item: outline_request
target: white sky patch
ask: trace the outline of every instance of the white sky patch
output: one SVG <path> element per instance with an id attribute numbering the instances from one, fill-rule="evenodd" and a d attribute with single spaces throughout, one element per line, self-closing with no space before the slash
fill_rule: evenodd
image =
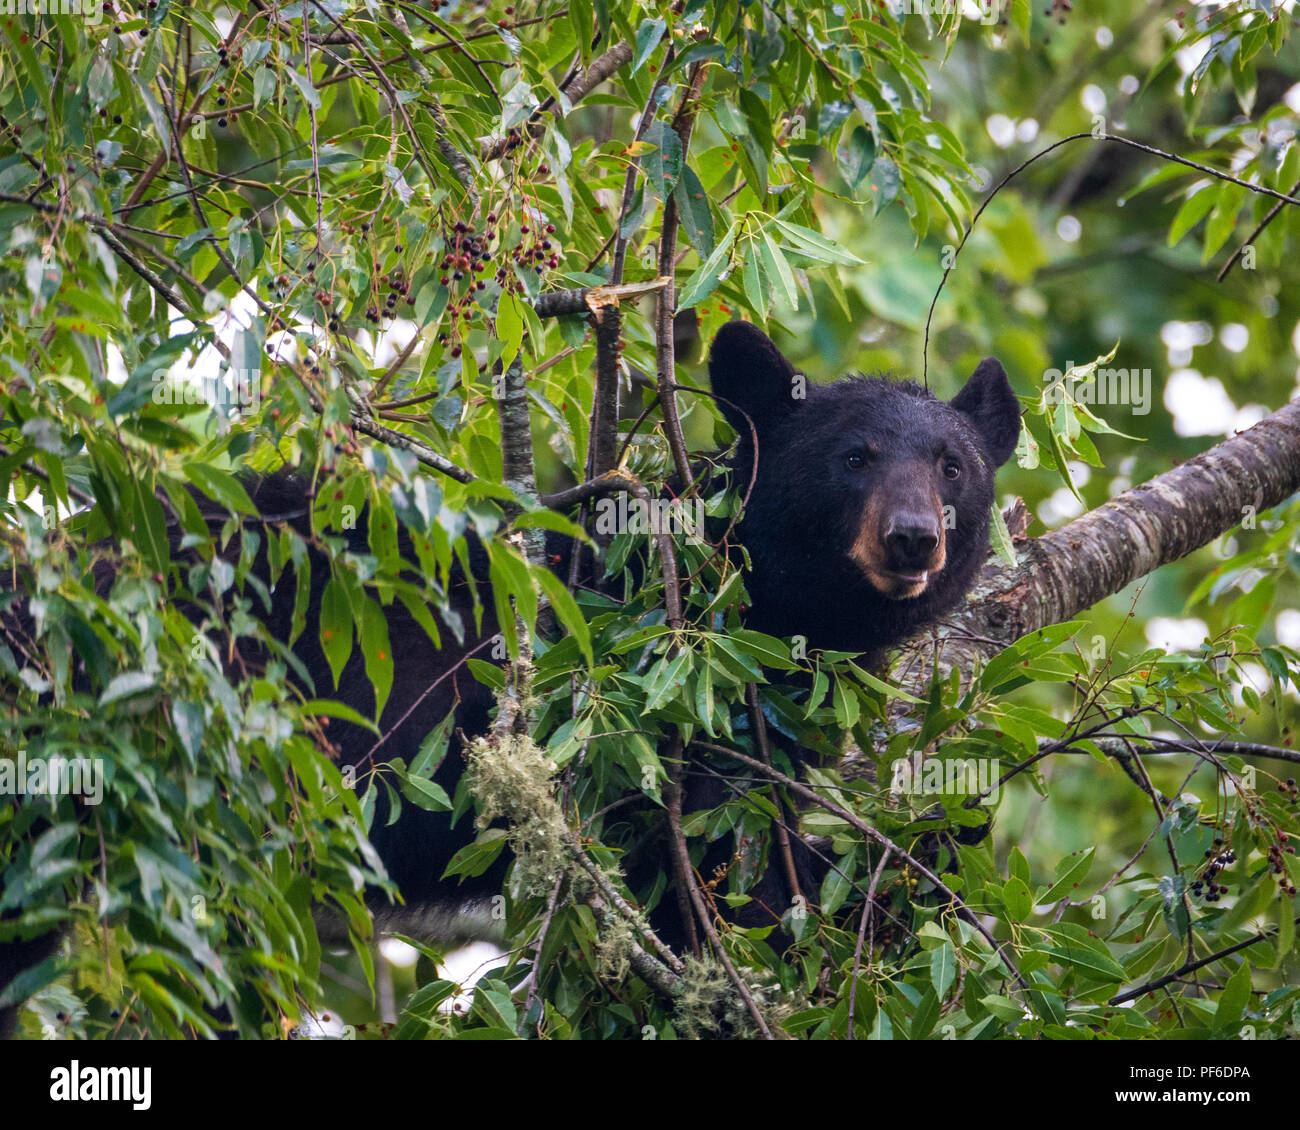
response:
<path id="1" fill-rule="evenodd" d="M 1090 83 L 1084 86 L 1080 93 L 1081 103 L 1088 112 L 1094 114 L 1100 114 L 1104 112 L 1108 103 L 1105 93 L 1098 85 Z"/>
<path id="2" fill-rule="evenodd" d="M 1061 486 L 1038 506 L 1038 517 L 1048 528 L 1053 528 L 1061 523 L 1079 516 L 1083 511 L 1083 507 L 1067 488 Z"/>
<path id="3" fill-rule="evenodd" d="M 1127 74 L 1121 77 L 1118 86 L 1120 93 L 1126 96 L 1131 96 L 1136 93 L 1140 87 L 1140 82 L 1136 75 Z"/>
<path id="4" fill-rule="evenodd" d="M 1039 131 L 1039 125 L 1036 119 L 1030 118 L 1026 118 L 1018 123 L 1016 127 L 1016 139 L 1023 143 L 1031 143 L 1037 138 Z"/>
<path id="5" fill-rule="evenodd" d="M 1240 678 L 1232 683 L 1231 691 L 1234 702 L 1239 705 L 1245 705 L 1241 691 L 1244 686 L 1249 686 L 1258 696 L 1262 697 L 1270 692 L 1271 686 L 1271 678 L 1266 669 L 1260 664 L 1252 662 L 1244 662 L 1236 669 Z"/>
<path id="6" fill-rule="evenodd" d="M 215 337 L 228 347 L 232 346 L 238 332 L 249 328 L 258 309 L 255 299 L 246 289 L 241 289 L 228 304 L 216 310 L 208 320 L 215 330 Z M 174 381 L 199 383 L 216 380 L 225 363 L 215 344 L 207 344 L 196 353 L 187 350 L 168 370 L 168 378 Z M 171 330 L 173 334 L 182 334 L 194 330 L 194 324 L 169 308 Z"/>
<path id="7" fill-rule="evenodd" d="M 346 1027 L 341 1016 L 331 1011 L 318 1016 L 308 1013 L 303 1016 L 296 1030 L 297 1038 L 309 1040 L 341 1039 L 345 1035 Z"/>
<path id="8" fill-rule="evenodd" d="M 1072 481 L 1076 486 L 1081 488 L 1089 482 L 1091 475 L 1091 469 L 1087 464 L 1077 461 L 1071 461 L 1066 465 Z"/>
<path id="9" fill-rule="evenodd" d="M 1208 36 L 1175 52 L 1175 60 L 1183 75 L 1188 75 L 1197 67 L 1209 49 L 1210 43 Z M 1182 30 L 1173 25 L 1175 33 L 1181 36 Z"/>
<path id="10" fill-rule="evenodd" d="M 1238 323 L 1226 323 L 1219 329 L 1219 340 L 1223 347 L 1229 351 L 1235 353 L 1242 352 L 1249 343 L 1249 331 L 1245 325 Z"/>
<path id="11" fill-rule="evenodd" d="M 1230 166 L 1235 172 L 1239 172 L 1245 168 L 1256 156 L 1255 149 L 1243 147 L 1235 150 L 1230 162 Z M 1258 139 L 1256 138 L 1250 143 L 1257 144 Z"/>
<path id="12" fill-rule="evenodd" d="M 105 374 L 107 379 L 118 386 L 124 385 L 128 376 L 126 366 L 120 349 L 111 342 L 107 342 L 105 352 Z"/>
<path id="13" fill-rule="evenodd" d="M 1145 633 L 1150 646 L 1171 652 L 1197 650 L 1205 640 L 1208 634 L 1208 627 L 1205 622 L 1197 618 L 1152 617 L 1145 626 Z"/>
<path id="14" fill-rule="evenodd" d="M 1082 226 L 1079 220 L 1071 215 L 1065 215 L 1060 218 L 1056 226 L 1056 233 L 1064 242 L 1071 243 L 1075 242 L 1080 238 L 1082 231 Z"/>
<path id="15" fill-rule="evenodd" d="M 1095 41 L 1099 47 L 1105 49 L 1110 47 L 1114 41 L 1114 35 L 1109 27 L 1102 25 L 1097 28 L 1094 34 Z"/>
<path id="16" fill-rule="evenodd" d="M 1228 395 L 1222 383 L 1217 378 L 1206 377 L 1196 370 L 1184 368 L 1171 373 L 1165 387 L 1163 402 L 1173 418 L 1175 431 L 1179 436 L 1215 436 L 1229 434 L 1233 429 L 1238 413 L 1237 407 Z"/>
<path id="17" fill-rule="evenodd" d="M 388 963 L 399 968 L 409 968 L 417 962 L 419 957 L 419 950 L 399 938 L 391 937 L 384 937 L 380 940 L 378 948 L 381 954 Z"/>
<path id="18" fill-rule="evenodd" d="M 986 123 L 986 129 L 994 143 L 1001 148 L 1005 148 L 1011 145 L 1015 138 L 1015 122 L 1006 115 L 1001 113 L 995 113 L 989 117 Z"/>
<path id="19" fill-rule="evenodd" d="M 1161 338 L 1167 348 L 1169 364 L 1174 368 L 1181 368 L 1190 364 L 1193 351 L 1196 347 L 1208 344 L 1214 339 L 1213 328 L 1207 322 L 1194 322 L 1168 321 L 1161 327 Z"/>
<path id="20" fill-rule="evenodd" d="M 1297 83 L 1288 89 L 1282 98 L 1285 103 L 1293 112 L 1300 113 L 1300 83 Z"/>
<path id="21" fill-rule="evenodd" d="M 1233 431 L 1244 431 L 1252 427 L 1270 414 L 1270 410 L 1265 406 L 1256 404 L 1248 404 L 1238 409 L 1233 422 Z"/>
<path id="22" fill-rule="evenodd" d="M 298 360 L 299 354 L 298 342 L 291 330 L 281 330 L 268 335 L 266 342 L 266 352 L 268 359 L 272 361 L 292 364 Z"/>
<path id="23" fill-rule="evenodd" d="M 1300 610 L 1290 609 L 1285 609 L 1278 612 L 1275 619 L 1275 631 L 1278 642 L 1284 646 L 1300 649 Z"/>
<path id="24" fill-rule="evenodd" d="M 505 965 L 507 961 L 505 951 L 493 943 L 486 941 L 476 941 L 450 953 L 436 971 L 439 978 L 455 982 L 461 986 L 461 991 L 446 999 L 438 1006 L 440 1011 L 464 1014 L 472 1005 L 473 987 L 487 972 Z"/>

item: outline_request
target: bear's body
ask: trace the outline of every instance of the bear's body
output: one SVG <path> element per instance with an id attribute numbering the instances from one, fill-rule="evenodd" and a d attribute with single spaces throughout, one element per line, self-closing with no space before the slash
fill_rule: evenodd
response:
<path id="1" fill-rule="evenodd" d="M 986 360 L 955 400 L 943 403 L 914 385 L 862 377 L 807 387 L 765 335 L 746 323 L 731 323 L 717 335 L 709 361 L 714 393 L 741 438 L 733 469 L 742 491 L 758 464 L 752 494 L 736 535 L 752 559 L 750 626 L 780 636 L 804 636 L 808 646 L 878 653 L 934 621 L 964 596 L 986 553 L 994 470 L 1012 454 L 1019 432 L 1019 408 L 1000 365 Z M 463 666 L 467 656 L 491 657 L 485 649 L 498 632 L 488 598 L 481 632 L 474 633 L 470 584 L 485 583 L 480 549 L 470 557 L 473 577 L 455 576 L 450 600 L 468 629 L 463 643 L 444 635 L 441 651 L 399 601 L 386 610 L 395 665 L 393 685 L 380 724 L 382 742 L 368 730 L 334 719 L 328 731 L 343 763 L 359 767 L 401 756 L 409 765 L 425 736 L 455 707 L 457 728 L 469 736 L 487 729 L 492 696 Z M 475 837 L 474 821 L 404 805 L 400 819 L 388 825 L 382 791 L 370 836 L 391 877 L 415 912 L 437 919 L 444 933 L 450 912 L 499 890 L 507 859 L 465 884 L 441 878 L 452 855 Z M 307 627 L 293 646 L 320 694 L 330 695 L 334 682 L 315 627 L 329 564 L 316 554 Z M 307 531 L 310 503 L 297 479 L 275 477 L 250 486 L 259 513 Z M 768 867 L 753 903 L 737 916 L 746 925 L 772 924 L 772 908 L 791 905 L 779 867 Z M 372 717 L 374 696 L 359 651 L 354 649 L 333 696 Z M 23 969 L 49 955 L 52 934 L 21 945 L 0 946 L 0 990 Z M 267 628 L 279 640 L 289 639 L 295 587 L 283 579 L 274 591 Z M 687 782 L 686 811 L 720 803 L 716 776 L 691 774 Z M 463 763 L 454 743 L 434 779 L 454 796 Z M 674 942 L 684 935 L 671 921 L 678 903 L 671 894 L 660 899 L 655 926 Z M 357 552 L 367 552 L 364 521 L 348 536 Z M 398 549 L 407 562 L 417 559 L 401 530 Z M 11 1010 L 0 1010 L 0 1033 L 13 1018 Z M 732 849 L 719 843 L 713 853 L 725 860 Z M 653 820 L 658 812 L 648 807 L 635 818 Z M 797 867 L 809 861 L 798 849 Z M 407 919 L 402 928 L 422 933 Z"/>

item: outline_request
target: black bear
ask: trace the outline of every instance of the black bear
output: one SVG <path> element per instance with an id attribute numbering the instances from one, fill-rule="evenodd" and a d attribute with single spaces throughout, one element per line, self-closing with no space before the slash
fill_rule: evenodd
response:
<path id="1" fill-rule="evenodd" d="M 737 533 L 752 560 L 750 626 L 776 636 L 805 636 L 809 646 L 848 651 L 880 652 L 933 623 L 965 596 L 986 556 L 995 471 L 1013 454 L 1020 434 L 1020 408 L 999 361 L 984 359 L 959 394 L 946 404 L 913 382 L 853 376 L 822 387 L 808 383 L 763 333 L 745 322 L 731 322 L 718 333 L 710 357 L 710 379 L 723 411 L 741 438 L 734 471 L 746 483 L 757 457 L 757 480 Z"/>
<path id="2" fill-rule="evenodd" d="M 758 474 L 737 534 L 752 560 L 750 625 L 773 635 L 806 637 L 808 646 L 878 653 L 926 626 L 963 598 L 987 552 L 987 527 L 995 469 L 1010 457 L 1019 436 L 1019 406 L 999 362 L 984 360 L 959 394 L 946 404 L 911 382 L 854 377 L 823 386 L 808 385 L 762 331 L 737 321 L 719 331 L 710 353 L 710 379 L 722 410 L 740 436 L 732 472 L 742 485 Z M 484 651 L 499 629 L 488 612 L 479 634 L 438 649 L 400 601 L 386 610 L 393 653 L 401 657 L 380 724 L 382 742 L 366 729 L 335 720 L 329 730 L 344 763 L 358 766 L 402 756 L 409 764 L 424 737 L 455 708 L 457 728 L 470 735 L 486 730 L 493 700 L 462 666 L 466 657 Z M 434 922 L 401 924 L 407 932 L 447 935 L 449 922 L 465 904 L 499 891 L 507 860 L 463 884 L 441 878 L 451 855 L 475 837 L 472 821 L 408 806 L 390 826 L 381 797 L 370 838 L 410 909 Z M 264 521 L 283 521 L 305 532 L 312 503 L 298 479 L 274 477 L 250 484 L 250 494 Z M 0 948 L 0 991 L 26 966 L 50 954 L 52 934 Z M 368 716 L 373 714 L 373 692 L 357 650 L 341 674 L 336 697 Z M 293 646 L 319 693 L 329 693 L 333 679 L 315 627 L 311 623 Z M 747 925 L 771 923 L 771 907 L 791 904 L 778 868 L 772 866 L 760 881 L 764 892 L 738 918 Z M 471 576 L 458 575 L 451 597 L 465 624 L 472 625 L 470 588 L 487 577 L 481 548 L 471 547 Z M 295 586 L 281 582 L 274 591 L 267 627 L 276 639 L 290 639 Z M 313 559 L 309 620 L 319 613 L 328 567 Z M 448 754 L 434 779 L 453 795 L 464 762 Z M 656 927 L 674 941 L 683 933 L 665 918 L 675 901 L 662 897 Z M 686 812 L 718 803 L 688 782 Z M 365 520 L 348 536 L 357 552 L 366 552 Z M 398 543 L 404 561 L 417 560 L 403 530 Z M 0 1034 L 13 1021 L 12 1010 L 0 1010 Z M 0 627 L 12 632 L 17 622 L 10 612 Z M 238 555 L 238 537 L 223 552 Z"/>

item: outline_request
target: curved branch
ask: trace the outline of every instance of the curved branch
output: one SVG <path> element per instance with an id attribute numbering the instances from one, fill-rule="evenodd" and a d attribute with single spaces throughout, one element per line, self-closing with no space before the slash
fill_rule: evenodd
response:
<path id="1" fill-rule="evenodd" d="M 934 637 L 913 643 L 921 660 L 900 683 L 911 692 L 926 683 L 935 660 L 944 675 L 955 667 L 967 673 L 1028 633 L 1066 620 L 1149 573 L 1200 548 L 1241 522 L 1249 507 L 1258 512 L 1275 507 L 1300 489 L 1300 401 L 1289 403 L 1259 423 L 1052 532 L 1017 545 L 1017 566 L 992 561 L 986 565 L 965 607 L 953 614 Z"/>

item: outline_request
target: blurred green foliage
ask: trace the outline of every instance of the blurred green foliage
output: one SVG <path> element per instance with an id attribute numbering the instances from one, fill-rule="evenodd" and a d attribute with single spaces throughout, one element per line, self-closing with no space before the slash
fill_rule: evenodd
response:
<path id="1" fill-rule="evenodd" d="M 535 623 L 541 591 L 559 612 L 564 638 L 537 642 L 535 738 L 555 764 L 570 821 L 610 875 L 641 829 L 608 808 L 636 791 L 659 799 L 668 734 L 754 751 L 743 688 L 759 682 L 768 723 L 818 751 L 856 741 L 872 774 L 809 769 L 808 781 L 909 851 L 928 833 L 981 822 L 969 787 L 891 800 L 894 764 L 924 750 L 1008 766 L 1061 745 L 1005 787 L 990 839 L 959 852 L 949 885 L 994 928 L 1004 956 L 939 898 L 931 882 L 833 812 L 804 806 L 803 829 L 825 837 L 837 865 L 807 904 L 778 909 L 796 944 L 782 959 L 762 931 L 719 928 L 770 1025 L 811 1037 L 1295 1036 L 1294 854 L 1296 803 L 1276 760 L 1143 757 L 1159 800 L 1081 734 L 1091 728 L 1289 747 L 1296 721 L 1300 507 L 1293 501 L 998 658 L 968 687 L 937 685 L 901 731 L 889 723 L 897 691 L 844 656 L 803 656 L 741 627 L 742 578 L 697 537 L 677 539 L 689 626 L 669 630 L 656 566 L 619 601 L 563 589 L 504 540 L 511 523 L 565 526 L 504 485 L 494 371 L 519 357 L 528 381 L 539 486 L 554 490 L 585 478 L 596 343 L 580 317 L 538 318 L 532 304 L 545 291 L 654 279 L 667 211 L 679 308 L 690 312 L 676 379 L 702 387 L 704 343 L 737 314 L 764 324 L 796 363 L 820 379 L 857 369 L 922 374 L 927 311 L 947 267 L 927 349 L 930 386 L 949 397 L 983 355 L 1000 356 L 1027 408 L 1043 408 L 1050 375 L 1113 354 L 1113 366 L 1149 375 L 1149 403 L 1031 411 L 1020 463 L 1000 483 L 1048 527 L 1168 468 L 1295 395 L 1300 298 L 1296 216 L 1284 205 L 1225 276 L 1215 276 L 1278 201 L 1110 141 L 1075 140 L 1023 170 L 990 203 L 957 257 L 974 206 L 1021 162 L 1070 133 L 1121 134 L 1288 195 L 1300 184 L 1300 91 L 1290 13 L 1272 5 L 1055 4 L 924 14 L 932 5 L 685 3 L 312 5 L 307 43 L 300 11 L 164 3 L 92 17 L 15 17 L 0 36 L 0 309 L 3 610 L 31 602 L 30 649 L 0 646 L 0 742 L 9 757 L 94 749 L 110 768 L 104 806 L 30 795 L 0 809 L 5 875 L 0 941 L 71 924 L 79 944 L 14 987 L 30 1034 L 209 1033 L 221 1004 L 244 1034 L 280 1035 L 325 1001 L 355 1025 L 377 1019 L 363 885 L 381 878 L 362 834 L 380 788 L 433 809 L 454 803 L 426 779 L 436 745 L 355 796 L 328 757 L 321 717 L 348 712 L 292 689 L 292 654 L 266 630 L 252 556 L 265 536 L 277 574 L 303 576 L 303 539 L 276 526 L 230 542 L 249 506 L 232 471 L 300 465 L 320 487 L 312 528 L 332 560 L 323 638 L 336 671 L 357 645 L 381 701 L 393 676 L 381 608 L 395 599 L 420 610 L 432 640 L 461 630 L 445 597 L 450 568 L 471 526 L 490 548 L 495 607 Z M 512 882 L 506 929 L 514 960 L 481 984 L 467 1016 L 441 1010 L 456 988 L 433 973 L 437 947 L 409 974 L 398 1036 L 614 1038 L 743 1032 L 750 1020 L 717 967 L 693 966 L 674 1002 L 627 973 L 625 937 L 594 919 L 577 876 L 562 869 L 564 900 Z M 774 836 L 775 792 L 742 770 L 726 805 L 684 819 L 691 850 L 737 830 L 750 845 L 717 894 L 740 903 Z M 1178 996 L 1109 1007 L 1115 994 L 1260 932 L 1276 933 L 1208 969 Z M 420 584 L 378 534 L 363 555 L 344 549 L 345 507 L 369 506 L 413 533 Z M 312 905 L 341 908 L 353 939 L 352 973 L 324 986 Z M 653 298 L 623 306 L 623 376 L 656 373 Z M 626 466 L 654 488 L 672 463 L 657 412 L 628 442 Z M 733 438 L 705 396 L 680 396 L 693 450 Z M 248 395 L 218 410 L 184 397 L 185 370 Z M 267 648 L 264 669 L 232 679 L 231 651 L 244 638 Z M 622 429 L 652 403 L 653 377 L 635 384 Z M 623 533 L 610 548 L 615 573 L 648 539 Z M 502 845 L 490 830 L 463 866 L 482 866 Z M 780 682 L 794 665 L 813 673 L 810 696 Z M 187 561 L 168 554 L 167 523 L 187 533 Z M 590 90 L 573 80 L 622 49 Z M 497 688 L 501 670 L 476 661 L 473 674 Z M 735 495 L 716 493 L 709 512 L 732 514 Z M 188 486 L 223 512 L 210 523 Z"/>

